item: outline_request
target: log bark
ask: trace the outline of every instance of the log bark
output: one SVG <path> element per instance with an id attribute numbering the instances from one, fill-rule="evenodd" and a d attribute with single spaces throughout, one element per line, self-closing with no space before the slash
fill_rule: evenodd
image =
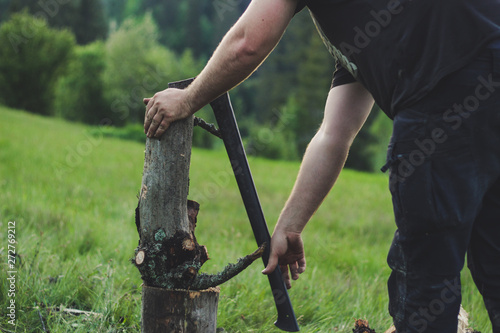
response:
<path id="1" fill-rule="evenodd" d="M 208 333 L 216 333 L 217 308 L 219 289 L 203 291 L 175 290 L 189 285 L 197 275 L 199 269 L 208 258 L 206 248 L 198 244 L 194 235 L 194 230 L 199 207 L 197 203 L 187 200 L 189 185 L 189 171 L 192 140 L 193 116 L 173 123 L 160 140 L 147 139 L 146 146 L 144 168 L 138 207 L 136 211 L 136 222 L 140 238 L 133 262 L 140 271 L 143 283 L 141 332 L 146 333 L 173 332 Z"/>
<path id="2" fill-rule="evenodd" d="M 143 286 L 142 331 L 143 333 L 157 332 L 194 333 L 194 332 L 205 333 L 216 332 L 216 320 L 219 292 L 219 288 L 213 288 L 202 291 L 172 290 Z"/>
<path id="3" fill-rule="evenodd" d="M 160 140 L 154 139 L 147 139 L 146 145 L 144 169 L 139 201 L 140 221 L 140 238 L 141 244 L 153 243 L 159 238 L 171 238 L 178 232 L 189 233 L 190 229 L 187 211 L 187 202 L 193 126 L 193 116 L 189 118 L 172 123 Z M 159 229 L 163 232 L 158 234 Z"/>

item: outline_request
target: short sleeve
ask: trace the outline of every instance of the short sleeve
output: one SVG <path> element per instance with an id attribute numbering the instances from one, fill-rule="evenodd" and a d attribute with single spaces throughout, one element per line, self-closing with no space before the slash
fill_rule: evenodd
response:
<path id="1" fill-rule="evenodd" d="M 350 83 L 356 82 L 356 80 L 349 71 L 342 66 L 341 66 L 339 62 L 336 63 L 336 68 L 333 74 L 333 78 L 331 86 L 331 88 L 342 85 Z"/>

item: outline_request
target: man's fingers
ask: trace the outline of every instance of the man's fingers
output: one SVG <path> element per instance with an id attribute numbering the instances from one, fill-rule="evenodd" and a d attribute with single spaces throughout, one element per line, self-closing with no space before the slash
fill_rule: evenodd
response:
<path id="1" fill-rule="evenodd" d="M 305 273 L 304 272 L 306 268 L 306 262 L 304 257 L 296 262 L 293 263 L 289 265 L 291 274 L 293 280 L 295 280 L 299 279 L 299 275 L 303 273 Z"/>
<path id="2" fill-rule="evenodd" d="M 306 268 L 306 261 L 305 257 L 301 259 L 298 262 L 298 273 L 301 274 L 305 272 Z"/>
<path id="3" fill-rule="evenodd" d="M 154 106 L 154 102 L 153 98 L 144 98 L 143 101 L 146 105 L 145 117 L 144 126 L 144 133 L 147 134 L 152 121 L 154 116 L 156 115 L 156 109 L 152 106 Z"/>
<path id="4" fill-rule="evenodd" d="M 298 265 L 295 261 L 294 263 L 290 264 L 289 266 L 292 280 L 297 280 L 299 278 Z"/>
<path id="5" fill-rule="evenodd" d="M 268 263 L 266 267 L 262 272 L 264 274 L 268 275 L 272 273 L 275 270 L 278 263 L 278 256 L 271 251 L 271 252 Z"/>
<path id="6" fill-rule="evenodd" d="M 157 130 L 163 120 L 164 119 L 158 119 L 162 116 L 160 116 L 157 114 L 156 114 L 151 121 L 149 127 L 147 134 L 148 137 L 151 138 L 157 136 Z"/>
<path id="7" fill-rule="evenodd" d="M 287 289 L 289 289 L 292 287 L 287 265 L 280 265 L 281 272 L 282 274 L 282 278 L 285 284 Z"/>
<path id="8" fill-rule="evenodd" d="M 170 125 L 164 120 L 163 120 L 158 127 L 154 135 L 154 137 L 159 138 L 161 137 L 168 127 Z"/>

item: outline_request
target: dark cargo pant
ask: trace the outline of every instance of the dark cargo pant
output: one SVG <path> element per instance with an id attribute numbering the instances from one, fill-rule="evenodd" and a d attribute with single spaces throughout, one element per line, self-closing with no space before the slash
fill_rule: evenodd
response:
<path id="1" fill-rule="evenodd" d="M 392 270 L 388 283 L 390 304 L 388 309 L 394 320 L 398 333 L 457 333 L 457 318 L 461 301 L 460 274 L 467 254 L 468 265 L 477 286 L 482 295 L 492 323 L 494 333 L 500 333 L 500 49 L 487 48 L 472 63 L 442 80 L 425 99 L 410 108 L 402 110 L 395 116 L 393 135 L 388 153 L 388 165 L 390 169 L 390 185 L 397 228 L 388 256 L 388 263 Z"/>

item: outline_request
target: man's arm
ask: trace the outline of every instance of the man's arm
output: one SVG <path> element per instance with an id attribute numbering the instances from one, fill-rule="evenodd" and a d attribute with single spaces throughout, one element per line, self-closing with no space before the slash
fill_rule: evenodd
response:
<path id="1" fill-rule="evenodd" d="M 225 36 L 204 69 L 189 87 L 184 90 L 168 89 L 158 93 L 154 97 L 143 100 L 147 104 L 144 128 L 148 137 L 160 137 L 172 121 L 184 118 L 192 114 L 222 94 L 236 86 L 253 73 L 271 52 L 279 41 L 295 12 L 298 0 L 253 0 L 245 12 Z"/>
<path id="2" fill-rule="evenodd" d="M 309 220 L 333 186 L 344 165 L 351 144 L 364 123 L 374 103 L 372 96 L 360 83 L 351 83 L 335 87 L 330 91 L 325 107 L 324 119 L 320 128 L 311 141 L 305 153 L 297 179 L 291 194 L 279 218 L 271 240 L 271 252 L 269 262 L 263 273 L 270 274 L 279 263 L 287 288 L 291 287 L 288 269 L 290 269 L 292 279 L 296 280 L 305 269 L 306 264 L 303 246 L 300 235 Z"/>

